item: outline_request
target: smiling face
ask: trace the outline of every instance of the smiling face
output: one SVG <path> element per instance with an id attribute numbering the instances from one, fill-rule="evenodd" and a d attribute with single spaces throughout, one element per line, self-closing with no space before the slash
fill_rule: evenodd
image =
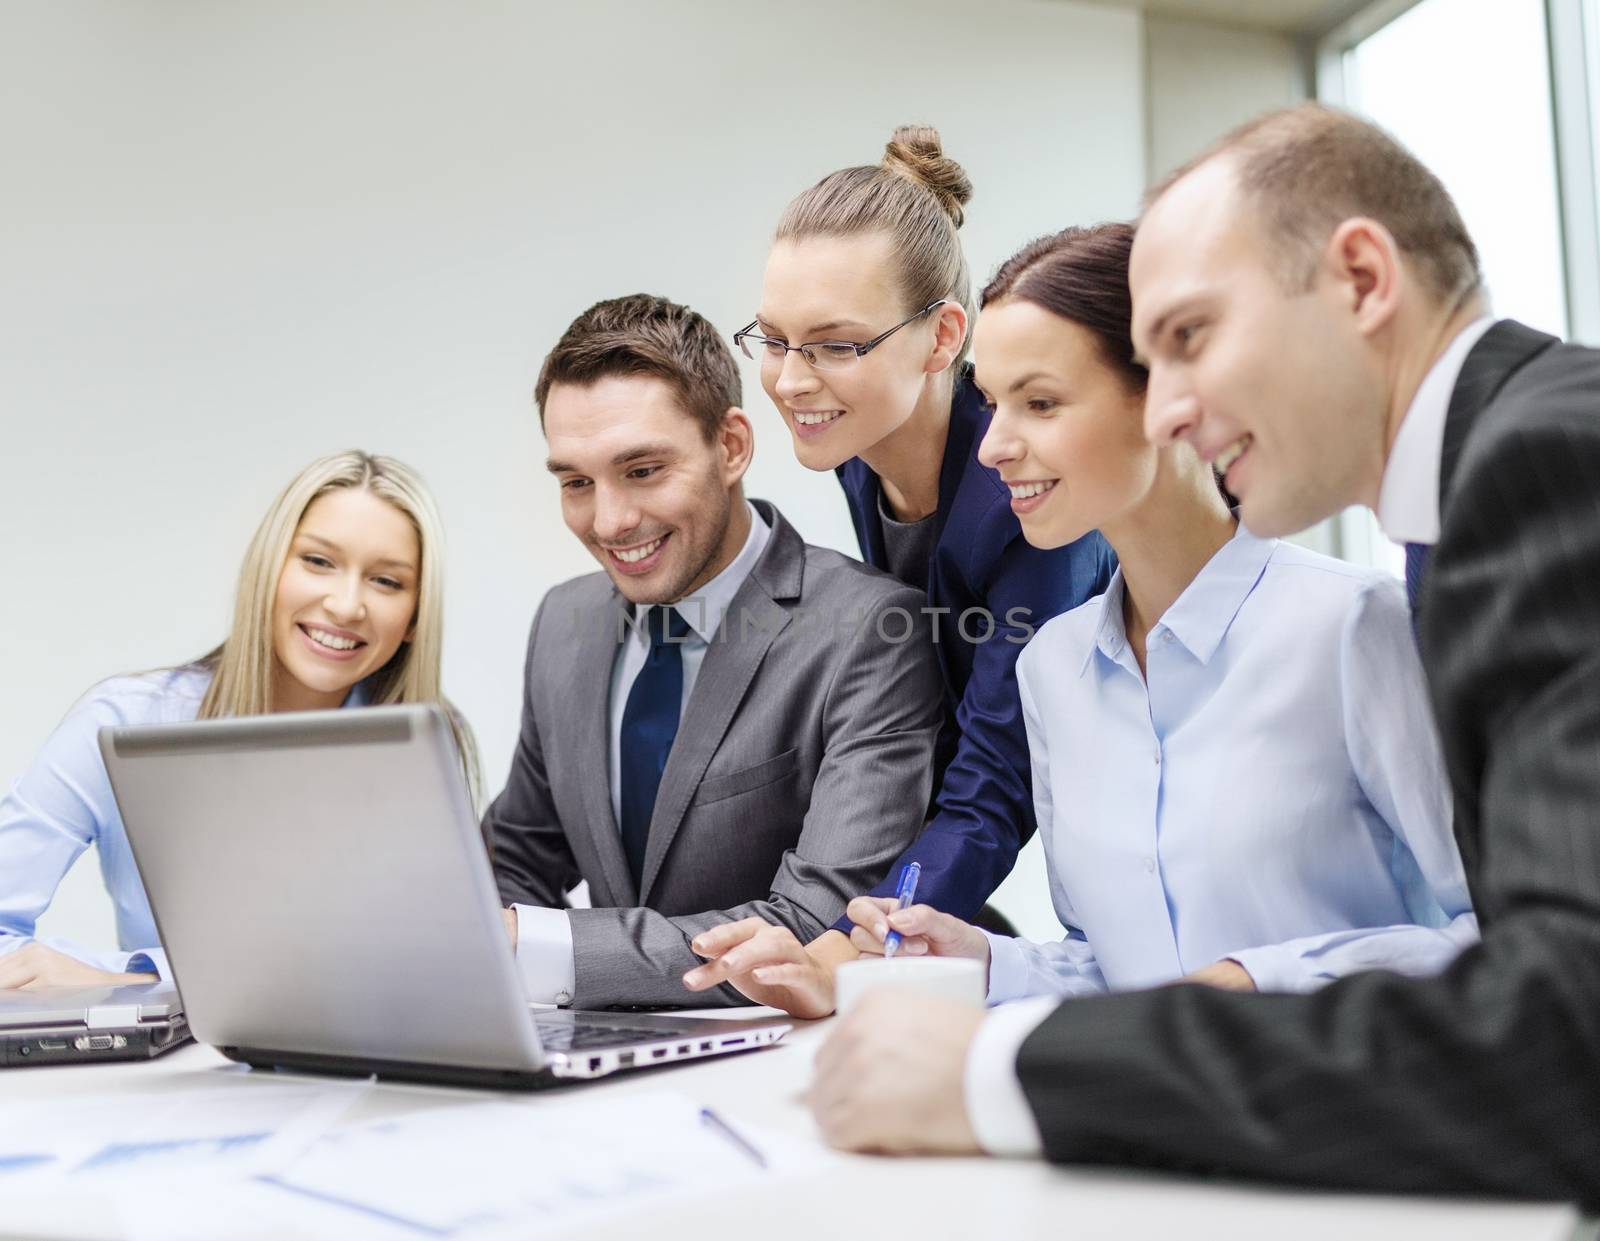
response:
<path id="1" fill-rule="evenodd" d="M 982 310 L 974 335 L 976 381 L 994 409 L 990 425 L 978 451 L 981 463 L 997 471 L 1013 493 L 1012 507 L 1030 544 L 1044 549 L 1062 546 L 1115 520 L 1143 500 L 1156 476 L 1158 453 L 1145 438 L 1142 423 L 1143 395 L 1103 358 L 1097 337 L 1091 331 L 1030 301 L 1007 298 Z"/>
<path id="2" fill-rule="evenodd" d="M 1227 487 L 1240 500 L 1242 519 L 1262 537 L 1290 534 L 1374 495 L 1383 464 L 1385 407 L 1379 370 L 1356 325 L 1356 291 L 1324 262 L 1307 292 L 1288 292 L 1254 206 L 1241 198 L 1231 160 L 1221 157 L 1199 166 L 1157 199 L 1139 226 L 1130 262 L 1135 344 L 1151 370 L 1145 430 L 1157 445 L 1186 439 L 1225 475 Z"/>
<path id="3" fill-rule="evenodd" d="M 365 489 L 340 486 L 321 495 L 305 509 L 277 583 L 271 622 L 274 658 L 273 704 L 279 710 L 337 707 L 356 683 L 385 666 L 410 636 L 417 609 L 421 550 L 416 527 L 402 511 Z"/>
<path id="4" fill-rule="evenodd" d="M 761 383 L 791 433 L 796 458 L 810 470 L 825 471 L 874 448 L 908 421 L 930 377 L 950 367 L 962 340 L 950 325 L 965 314 L 952 304 L 906 325 L 864 356 L 839 369 L 814 369 L 796 352 L 761 359 Z M 886 233 L 844 237 L 817 236 L 781 241 L 773 246 L 765 271 L 756 331 L 794 345 L 823 341 L 865 344 L 922 307 L 903 305 L 891 258 L 891 240 Z"/>
<path id="5" fill-rule="evenodd" d="M 674 602 L 694 592 L 730 562 L 741 547 L 746 523 L 734 520 L 740 482 L 752 456 L 749 420 L 736 407 L 729 410 L 715 439 L 707 444 L 699 423 L 682 408 L 673 386 L 655 376 L 617 375 L 583 385 L 559 383 L 551 388 L 544 403 L 544 427 L 549 449 L 548 467 L 559 483 L 564 520 L 631 603 L 650 604 Z"/>

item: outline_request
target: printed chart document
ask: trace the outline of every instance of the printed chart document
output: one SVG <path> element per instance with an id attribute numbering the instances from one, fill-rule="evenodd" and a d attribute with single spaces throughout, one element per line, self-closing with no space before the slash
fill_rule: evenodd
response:
<path id="1" fill-rule="evenodd" d="M 329 1238 L 429 1237 L 479 1241 L 497 1237 L 538 1235 L 679 1197 L 721 1194 L 753 1182 L 812 1171 L 831 1158 L 815 1144 L 745 1126 L 732 1116 L 706 1120 L 699 1104 L 684 1095 L 664 1092 L 609 1099 L 473 1103 L 345 1128 L 324 1135 L 282 1171 L 262 1179 L 303 1203 L 321 1204 L 320 1231 Z"/>
<path id="2" fill-rule="evenodd" d="M 164 1093 L 72 1096 L 9 1107 L 0 1134 L 0 1193 L 91 1192 L 126 1181 L 146 1185 L 169 1178 L 253 1175 L 279 1168 L 337 1120 L 366 1086 L 249 1083 Z"/>
<path id="3" fill-rule="evenodd" d="M 237 1084 L 164 1092 L 72 1096 L 8 1106 L 0 1132 L 0 1233 L 43 1237 L 79 1235 L 75 1220 L 101 1218 L 109 1211 L 123 1222 L 119 1234 L 137 1241 L 214 1241 L 229 1220 L 239 1223 L 242 1200 L 264 1192 L 253 1178 L 280 1168 L 335 1123 L 367 1088 L 366 1083 L 333 1085 L 240 1080 Z"/>

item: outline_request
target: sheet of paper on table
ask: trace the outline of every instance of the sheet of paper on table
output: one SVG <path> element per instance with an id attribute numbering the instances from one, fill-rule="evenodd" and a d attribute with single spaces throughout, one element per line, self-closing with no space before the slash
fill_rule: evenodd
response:
<path id="1" fill-rule="evenodd" d="M 730 1116 L 724 1118 L 737 1135 L 757 1151 L 765 1166 L 736 1140 L 703 1120 L 700 1105 L 682 1094 L 663 1092 L 612 1098 L 480 1102 L 331 1131 L 267 1181 L 289 1197 L 324 1208 L 315 1222 L 321 1235 L 346 1241 L 423 1236 L 473 1241 L 566 1228 L 684 1196 L 721 1194 L 757 1181 L 816 1171 L 831 1158 L 819 1145 L 753 1128 Z M 302 1213 L 295 1222 L 303 1228 L 313 1218 Z"/>
<path id="2" fill-rule="evenodd" d="M 0 1233 L 38 1237 L 120 1236 L 135 1241 L 211 1241 L 238 1231 L 249 1218 L 240 1190 L 259 1185 L 249 1178 L 279 1169 L 331 1126 L 368 1087 L 368 1083 L 311 1083 L 240 1076 L 212 1085 L 172 1091 L 70 1096 L 8 1107 L 0 1134 Z M 105 1232 L 102 1221 L 118 1221 L 114 1232 Z M 190 1202 L 213 1205 L 191 1210 Z"/>

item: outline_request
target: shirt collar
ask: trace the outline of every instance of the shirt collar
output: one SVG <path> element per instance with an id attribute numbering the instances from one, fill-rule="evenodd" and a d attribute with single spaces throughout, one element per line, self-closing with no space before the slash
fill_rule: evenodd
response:
<path id="1" fill-rule="evenodd" d="M 744 501 L 750 521 L 750 528 L 741 550 L 723 570 L 692 595 L 678 601 L 674 605 L 695 636 L 708 645 L 713 641 L 735 596 L 760 558 L 771 536 L 771 528 L 751 503 Z M 637 613 L 637 622 L 633 627 L 637 641 L 648 643 L 647 607 Z"/>
<path id="2" fill-rule="evenodd" d="M 1256 586 L 1278 542 L 1274 539 L 1262 539 L 1252 534 L 1240 522 L 1232 538 L 1219 549 L 1152 628 L 1148 637 L 1154 639 L 1167 630 L 1203 665 L 1207 664 L 1221 643 L 1243 604 Z M 1101 610 L 1094 643 L 1085 654 L 1080 676 L 1096 650 L 1115 663 L 1127 645 L 1123 616 L 1124 582 L 1120 565 L 1098 603 Z"/>
<path id="3" fill-rule="evenodd" d="M 1451 397 L 1467 355 L 1494 323 L 1492 316 L 1482 316 L 1461 330 L 1426 374 L 1402 420 L 1386 464 L 1380 488 L 1377 518 L 1387 537 L 1397 543 L 1437 543 L 1440 527 L 1440 467 L 1445 426 Z"/>

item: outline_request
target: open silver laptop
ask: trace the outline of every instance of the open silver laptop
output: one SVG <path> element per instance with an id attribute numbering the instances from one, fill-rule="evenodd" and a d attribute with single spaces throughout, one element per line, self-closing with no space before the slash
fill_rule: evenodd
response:
<path id="1" fill-rule="evenodd" d="M 136 860 L 194 1036 L 251 1065 L 506 1086 L 603 1075 L 614 1070 L 740 1050 L 775 1042 L 789 1025 L 641 1014 L 531 1011 L 523 996 L 480 830 L 470 807 L 447 720 L 436 706 L 404 706 L 101 729 L 99 741 Z"/>
<path id="2" fill-rule="evenodd" d="M 150 1059 L 188 1041 L 188 1027 L 177 992 L 166 984 L 154 983 L 81 988 L 51 987 L 35 990 L 0 989 L 0 1066 L 12 1067 L 125 1060 Z"/>

